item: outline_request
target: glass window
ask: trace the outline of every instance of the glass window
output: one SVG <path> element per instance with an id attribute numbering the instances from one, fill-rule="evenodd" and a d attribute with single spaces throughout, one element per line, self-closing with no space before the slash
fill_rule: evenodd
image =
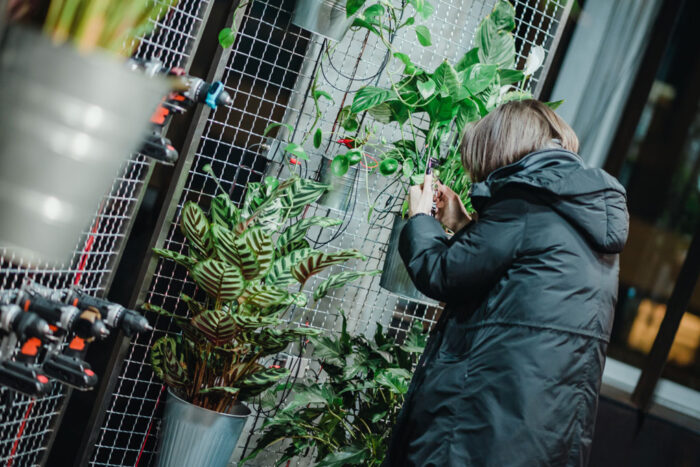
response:
<path id="1" fill-rule="evenodd" d="M 642 368 L 666 311 L 665 304 L 672 292 L 689 246 L 700 225 L 700 104 L 697 84 L 700 80 L 700 62 L 698 54 L 689 51 L 687 45 L 696 42 L 692 15 L 682 15 L 675 29 L 636 129 L 619 176 L 621 182 L 627 187 L 630 213 L 630 237 L 621 258 L 620 281 L 620 294 L 609 352 L 609 356 Z M 700 288 L 697 284 L 674 341 L 663 377 L 700 390 Z"/>

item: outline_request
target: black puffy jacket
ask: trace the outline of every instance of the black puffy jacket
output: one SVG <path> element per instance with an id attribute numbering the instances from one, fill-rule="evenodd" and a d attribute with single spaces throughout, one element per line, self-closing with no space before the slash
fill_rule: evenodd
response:
<path id="1" fill-rule="evenodd" d="M 614 178 L 599 169 L 586 169 L 578 155 L 562 150 L 543 150 L 528 155 L 518 162 L 494 171 L 484 182 L 473 185 L 472 199 L 480 218 L 449 239 L 436 219 L 422 214 L 411 218 L 401 234 L 399 251 L 416 286 L 424 294 L 447 304 L 418 366 L 394 431 L 385 466 L 585 466 L 591 445 L 599 391 L 618 287 L 618 255 L 627 239 L 628 225 L 625 190 Z"/>

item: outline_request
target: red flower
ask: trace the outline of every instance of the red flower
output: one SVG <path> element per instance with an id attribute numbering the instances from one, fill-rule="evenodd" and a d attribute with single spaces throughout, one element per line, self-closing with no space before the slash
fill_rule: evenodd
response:
<path id="1" fill-rule="evenodd" d="M 346 139 L 341 139 L 337 140 L 337 143 L 345 145 L 348 149 L 352 149 L 355 148 L 355 140 L 348 138 L 344 138 Z"/>

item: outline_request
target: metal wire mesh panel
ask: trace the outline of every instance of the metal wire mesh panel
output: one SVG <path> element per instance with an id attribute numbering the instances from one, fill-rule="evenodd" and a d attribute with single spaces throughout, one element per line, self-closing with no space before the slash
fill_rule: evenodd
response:
<path id="1" fill-rule="evenodd" d="M 401 72 L 375 37 L 351 30 L 342 41 L 333 45 L 290 24 L 294 0 L 252 0 L 241 22 L 238 38 L 221 78 L 233 99 L 233 106 L 221 107 L 209 117 L 181 195 L 176 216 L 172 219 L 163 248 L 186 253 L 185 243 L 178 227 L 180 209 L 186 201 L 196 201 L 206 209 L 209 199 L 218 192 L 216 181 L 201 169 L 209 163 L 234 201 L 241 201 L 246 183 L 259 180 L 266 174 L 286 176 L 275 162 L 280 161 L 279 140 L 262 138 L 263 131 L 270 122 L 292 123 L 298 136 L 311 126 L 316 114 L 309 95 L 310 83 L 319 75 L 319 87 L 329 93 L 334 101 L 321 100 L 323 143 L 317 151 L 309 142 L 304 146 L 311 160 L 298 167 L 303 176 L 318 177 L 323 156 L 332 157 L 345 149 L 334 141 L 344 136 L 337 123 L 338 110 L 352 101 L 353 93 L 366 84 L 387 86 L 390 75 Z M 157 328 L 152 334 L 141 334 L 133 344 L 124 363 L 92 459 L 91 465 L 122 465 L 147 464 L 154 461 L 165 395 L 164 385 L 153 375 L 148 360 L 149 347 L 165 333 L 178 332 L 169 319 L 155 315 L 152 320 Z M 360 168 L 353 176 L 346 176 L 349 198 L 348 210 L 315 205 L 305 214 L 335 217 L 343 221 L 342 225 L 322 231 L 311 230 L 309 237 L 314 247 L 329 250 L 356 248 L 367 256 L 367 262 L 334 267 L 310 279 L 311 288 L 330 275 L 345 269 L 381 269 L 395 212 L 399 209 L 403 196 L 402 185 Z M 330 293 L 325 299 L 292 309 L 282 318 L 326 330 L 338 330 L 341 309 L 347 314 L 351 333 L 373 333 L 378 321 L 396 335 L 407 329 L 413 319 L 420 319 L 431 327 L 441 310 L 435 303 L 411 301 L 393 295 L 380 288 L 378 276 L 367 278 Z M 428 22 L 433 36 L 433 47 L 421 48 L 412 32 L 392 38 L 395 49 L 409 51 L 413 61 L 427 68 L 436 67 L 443 59 L 458 60 L 470 47 L 477 24 L 491 9 L 496 0 L 455 2 L 435 0 L 435 12 Z M 550 46 L 559 22 L 563 2 L 527 1 L 515 1 L 518 60 L 521 67 L 532 45 Z M 183 268 L 160 260 L 147 293 L 148 302 L 183 315 L 188 313 L 179 295 L 199 293 Z M 233 459 L 238 459 L 252 444 L 263 417 L 251 417 Z M 276 363 L 286 365 L 301 376 L 309 365 L 291 351 L 280 355 Z M 377 133 L 377 138 L 396 139 L 398 129 L 387 127 Z M 273 465 L 272 458 L 259 457 L 253 465 Z M 534 75 L 531 85 L 541 77 Z"/>
<path id="2" fill-rule="evenodd" d="M 49 288 L 63 290 L 77 284 L 90 294 L 103 294 L 105 285 L 114 269 L 116 260 L 147 173 L 150 162 L 141 155 L 135 155 L 123 165 L 107 195 L 101 200 L 96 200 L 97 208 L 94 219 L 77 241 L 70 261 L 59 266 L 37 265 L 28 266 L 26 260 L 0 248 L 0 292 L 14 291 L 20 288 L 27 278 Z M 65 395 L 65 389 L 59 384 L 54 384 L 51 394 L 45 397 L 33 399 L 0 387 L 0 462 L 6 465 L 25 466 L 36 465 L 45 447 L 46 440 L 53 428 L 53 421 L 58 414 Z M 205 0 L 181 0 L 178 5 L 168 11 L 152 34 L 142 39 L 136 53 L 139 58 L 158 58 L 170 67 L 185 66 L 195 33 L 202 21 L 200 16 Z M 164 0 L 163 8 L 168 7 Z"/>

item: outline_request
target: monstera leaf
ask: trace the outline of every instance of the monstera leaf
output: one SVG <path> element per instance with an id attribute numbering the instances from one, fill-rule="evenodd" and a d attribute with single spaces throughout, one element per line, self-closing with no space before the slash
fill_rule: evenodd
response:
<path id="1" fill-rule="evenodd" d="M 269 285 L 274 285 L 278 287 L 284 287 L 294 282 L 294 278 L 292 275 L 292 268 L 307 258 L 319 252 L 310 248 L 301 248 L 303 249 L 295 250 L 283 257 L 276 260 L 273 264 L 265 279 L 265 283 Z"/>
<path id="2" fill-rule="evenodd" d="M 153 248 L 153 252 L 157 255 L 166 259 L 171 260 L 183 266 L 189 270 L 197 263 L 197 260 L 192 258 L 170 250 L 155 248 Z"/>
<path id="3" fill-rule="evenodd" d="M 351 259 L 367 259 L 364 255 L 357 250 L 353 249 L 349 250 L 343 250 L 336 253 L 329 254 L 318 252 L 305 259 L 293 267 L 291 272 L 293 277 L 303 285 L 312 275 L 316 274 L 329 266 L 342 263 Z"/>
<path id="4" fill-rule="evenodd" d="M 324 228 L 342 224 L 342 219 L 334 219 L 326 217 L 315 216 L 313 217 L 305 218 L 289 226 L 278 238 L 276 246 L 278 250 L 284 254 L 289 253 L 288 247 L 295 244 L 304 239 L 310 227 L 317 226 Z"/>
<path id="5" fill-rule="evenodd" d="M 211 242 L 209 235 L 209 222 L 204 212 L 196 203 L 189 201 L 184 206 L 182 210 L 180 227 L 182 232 L 188 240 L 191 247 L 198 256 L 205 258 L 210 254 L 212 249 Z"/>
<path id="6" fill-rule="evenodd" d="M 192 318 L 191 322 L 192 326 L 200 331 L 209 341 L 218 346 L 223 345 L 231 341 L 237 331 L 235 322 L 230 314 L 222 310 L 206 310 Z"/>
<path id="7" fill-rule="evenodd" d="M 187 367 L 183 356 L 178 350 L 178 341 L 169 336 L 164 336 L 157 341 L 152 347 L 150 355 L 151 364 L 156 375 L 171 387 L 182 387 L 189 384 L 189 377 L 187 371 Z"/>
<path id="8" fill-rule="evenodd" d="M 348 283 L 358 279 L 364 276 L 370 276 L 380 274 L 382 270 L 373 270 L 369 271 L 346 271 L 330 276 L 317 287 L 313 294 L 314 300 L 318 300 L 324 297 L 331 289 L 343 287 Z"/>
<path id="9" fill-rule="evenodd" d="M 240 220 L 240 212 L 227 195 L 222 193 L 217 196 L 212 200 L 210 208 L 210 217 L 213 224 L 219 225 L 228 229 L 232 229 Z"/>
<path id="10" fill-rule="evenodd" d="M 198 263 L 192 270 L 191 274 L 195 282 L 211 297 L 219 301 L 227 302 L 237 299 L 241 294 L 245 287 L 245 281 L 240 269 L 224 262 L 213 259 L 209 259 Z"/>
<path id="11" fill-rule="evenodd" d="M 219 259 L 239 268 L 243 276 L 247 280 L 251 280 L 256 278 L 259 274 L 261 268 L 253 251 L 248 245 L 243 236 L 238 237 L 231 231 L 227 228 L 219 225 L 213 225 L 210 231 L 214 244 L 214 248 Z"/>

